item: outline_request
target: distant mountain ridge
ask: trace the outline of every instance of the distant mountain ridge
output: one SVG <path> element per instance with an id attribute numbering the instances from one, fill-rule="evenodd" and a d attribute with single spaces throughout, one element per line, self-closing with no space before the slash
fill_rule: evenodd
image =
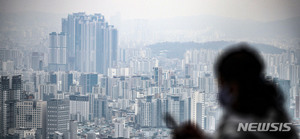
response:
<path id="1" fill-rule="evenodd" d="M 220 50 L 232 45 L 237 44 L 237 42 L 229 41 L 215 41 L 211 42 L 200 43 L 192 42 L 167 42 L 157 43 L 147 46 L 147 47 L 151 49 L 153 54 L 156 56 L 160 55 L 161 52 L 165 53 L 165 55 L 169 58 L 183 58 L 184 53 L 188 50 L 193 49 L 205 49 L 216 50 Z M 285 52 L 285 50 L 275 47 L 271 45 L 256 43 L 248 43 L 250 46 L 264 53 L 277 54 L 279 54 Z"/>

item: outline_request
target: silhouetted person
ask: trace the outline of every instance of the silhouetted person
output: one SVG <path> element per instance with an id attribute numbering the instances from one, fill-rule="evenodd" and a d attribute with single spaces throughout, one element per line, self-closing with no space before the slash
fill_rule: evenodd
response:
<path id="1" fill-rule="evenodd" d="M 284 108 L 284 99 L 282 93 L 276 88 L 274 84 L 266 80 L 263 75 L 264 67 L 262 60 L 256 51 L 245 44 L 238 44 L 237 46 L 227 49 L 218 59 L 214 67 L 216 76 L 217 76 L 219 88 L 218 100 L 224 111 L 224 113 L 219 125 L 214 134 L 210 135 L 204 135 L 203 132 L 196 127 L 191 129 L 191 124 L 180 125 L 173 130 L 173 138 L 186 138 L 181 135 L 187 134 L 186 129 L 190 129 L 190 131 L 197 131 L 196 136 L 192 136 L 192 138 L 205 138 L 228 139 L 293 139 L 298 138 L 295 128 L 290 124 L 284 126 L 282 124 L 286 123 L 291 123 Z M 238 129 L 240 123 L 246 124 L 255 123 L 265 123 L 264 127 L 269 125 L 266 124 L 280 123 L 272 125 L 277 127 L 277 130 L 271 127 L 266 131 L 244 131 L 241 127 L 239 132 Z M 257 130 L 259 125 L 255 124 L 257 126 L 251 129 Z M 279 128 L 283 129 L 287 131 L 279 131 Z M 286 126 L 290 126 L 290 131 Z"/>

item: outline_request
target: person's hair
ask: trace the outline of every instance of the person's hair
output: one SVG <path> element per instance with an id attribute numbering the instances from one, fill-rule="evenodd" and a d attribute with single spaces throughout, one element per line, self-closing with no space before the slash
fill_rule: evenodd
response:
<path id="1" fill-rule="evenodd" d="M 252 114 L 258 116 L 263 116 L 268 113 L 271 108 L 273 108 L 277 111 L 284 115 L 283 105 L 284 101 L 283 97 L 281 93 L 273 83 L 266 81 L 263 74 L 264 70 L 264 65 L 258 53 L 252 48 L 246 44 L 242 43 L 244 44 L 239 44 L 224 51 L 218 58 L 214 68 L 217 78 L 223 82 L 235 82 L 238 86 L 239 92 L 235 99 L 236 105 L 231 106 L 233 110 L 239 113 L 244 114 Z"/>

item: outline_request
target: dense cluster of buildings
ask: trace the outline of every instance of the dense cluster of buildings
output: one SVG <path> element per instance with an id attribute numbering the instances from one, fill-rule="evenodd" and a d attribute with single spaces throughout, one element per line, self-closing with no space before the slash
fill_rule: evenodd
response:
<path id="1" fill-rule="evenodd" d="M 180 123 L 190 120 L 208 132 L 212 132 L 217 128 L 222 111 L 216 99 L 218 88 L 213 71 L 213 65 L 216 58 L 222 51 L 218 50 L 199 49 L 186 51 L 182 59 L 171 59 L 163 56 L 153 57 L 150 49 L 132 49 L 118 48 L 117 30 L 106 22 L 102 14 L 88 15 L 81 13 L 75 13 L 62 20 L 62 33 L 49 33 L 49 48 L 46 53 L 22 51 L 7 48 L 0 50 L 1 65 L 0 70 L 1 75 L 0 86 L 0 138 L 25 138 L 74 139 L 86 138 L 90 139 L 101 138 L 167 138 L 171 136 L 163 117 L 167 113 L 173 116 L 176 122 Z M 299 123 L 300 116 L 299 71 L 300 60 L 294 50 L 289 50 L 279 54 L 262 53 L 267 68 L 265 77 L 278 85 L 282 90 L 286 99 L 286 107 L 294 123 Z"/>

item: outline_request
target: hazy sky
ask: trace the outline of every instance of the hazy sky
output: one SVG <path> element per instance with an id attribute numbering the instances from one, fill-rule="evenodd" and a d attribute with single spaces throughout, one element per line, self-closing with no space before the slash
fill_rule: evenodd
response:
<path id="1" fill-rule="evenodd" d="M 208 15 L 213 15 L 226 17 L 264 21 L 283 19 L 291 17 L 298 16 L 300 12 L 299 8 L 300 4 L 300 0 L 1 0 L 0 5 L 0 12 L 15 12 L 34 11 L 52 13 L 64 13 L 64 14 L 83 11 L 87 13 L 101 13 L 108 17 L 120 13 L 123 18 L 142 18 L 146 19 L 161 18 L 179 16 Z"/>

